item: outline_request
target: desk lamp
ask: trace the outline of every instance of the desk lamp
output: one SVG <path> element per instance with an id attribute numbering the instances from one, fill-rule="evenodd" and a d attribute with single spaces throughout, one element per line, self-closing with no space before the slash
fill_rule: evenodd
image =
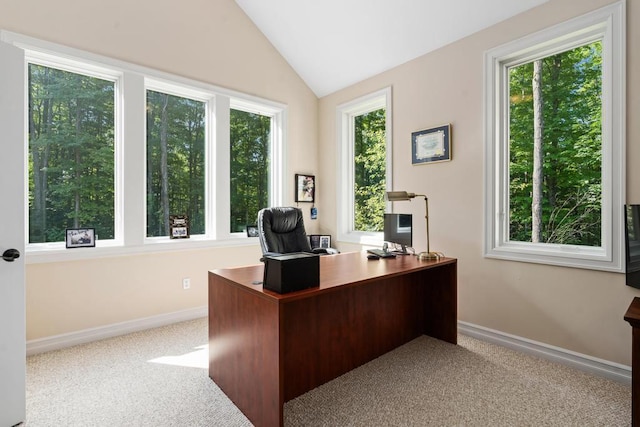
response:
<path id="1" fill-rule="evenodd" d="M 418 197 L 424 197 L 425 201 L 425 209 L 426 231 L 426 242 L 427 246 L 425 252 L 421 252 L 417 255 L 419 260 L 438 260 L 444 257 L 444 254 L 440 252 L 431 252 L 429 242 L 429 229 L 428 206 L 428 199 L 426 195 L 421 195 L 413 193 L 409 193 L 405 191 L 390 191 L 386 193 L 388 201 L 394 202 L 395 201 L 411 201 L 412 198 Z"/>

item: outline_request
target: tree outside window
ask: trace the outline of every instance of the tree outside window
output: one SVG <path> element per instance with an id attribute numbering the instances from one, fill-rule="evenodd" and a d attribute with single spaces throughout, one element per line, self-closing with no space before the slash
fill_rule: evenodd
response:
<path id="1" fill-rule="evenodd" d="M 255 113 L 233 109 L 230 109 L 230 233 L 245 231 L 247 225 L 255 224 L 257 220 L 257 214 L 259 210 L 268 206 L 269 201 L 271 129 L 272 121 L 271 117 Z"/>
<path id="2" fill-rule="evenodd" d="M 96 229 L 96 235 L 102 239 L 114 239 L 115 208 L 114 199 L 114 82 L 86 75 L 32 63 L 28 65 L 29 81 L 28 85 L 29 103 L 29 243 L 61 242 L 65 240 L 65 228 L 91 227 Z"/>
<path id="3" fill-rule="evenodd" d="M 509 68 L 509 137 L 510 174 L 509 215 L 510 239 L 514 241 L 595 246 L 601 246 L 602 128 L 601 124 L 602 104 L 602 46 L 600 41 Z"/>
<path id="4" fill-rule="evenodd" d="M 355 183 L 354 188 L 355 210 L 355 231 L 378 232 L 383 230 L 383 218 L 386 205 L 384 198 L 386 183 L 386 150 L 385 109 L 381 108 L 371 112 L 359 115 L 354 117 L 354 161 Z"/>
<path id="5" fill-rule="evenodd" d="M 169 216 L 174 215 L 184 215 L 188 217 L 191 235 L 205 234 L 205 121 L 206 103 L 200 101 L 155 91 L 147 90 L 147 237 L 169 236 Z"/>

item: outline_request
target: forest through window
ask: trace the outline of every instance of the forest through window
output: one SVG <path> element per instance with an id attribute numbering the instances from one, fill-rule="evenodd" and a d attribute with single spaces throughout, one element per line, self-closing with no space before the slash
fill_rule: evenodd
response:
<path id="1" fill-rule="evenodd" d="M 96 236 L 103 239 L 113 239 L 115 223 L 114 178 L 115 159 L 114 154 L 114 100 L 115 86 L 113 81 L 32 63 L 28 67 L 28 107 L 29 127 L 28 131 L 29 149 L 28 163 L 29 177 L 29 243 L 41 243 L 65 241 L 65 228 L 94 227 Z"/>
<path id="2" fill-rule="evenodd" d="M 514 241 L 601 246 L 602 122 L 602 45 L 599 41 L 509 68 L 510 112 L 509 128 L 510 178 L 510 239 Z"/>

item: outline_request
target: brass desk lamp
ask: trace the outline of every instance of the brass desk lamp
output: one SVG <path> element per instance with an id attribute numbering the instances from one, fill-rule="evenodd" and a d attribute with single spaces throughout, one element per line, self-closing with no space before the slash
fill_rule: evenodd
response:
<path id="1" fill-rule="evenodd" d="M 426 195 L 421 195 L 413 193 L 409 193 L 405 191 L 391 191 L 386 193 L 388 200 L 392 202 L 397 201 L 411 201 L 412 198 L 419 197 L 424 197 L 425 201 L 425 209 L 426 231 L 426 242 L 427 246 L 425 252 L 421 252 L 417 255 L 419 260 L 438 260 L 444 257 L 444 254 L 440 252 L 431 252 L 429 242 L 429 229 L 428 206 L 428 199 Z"/>

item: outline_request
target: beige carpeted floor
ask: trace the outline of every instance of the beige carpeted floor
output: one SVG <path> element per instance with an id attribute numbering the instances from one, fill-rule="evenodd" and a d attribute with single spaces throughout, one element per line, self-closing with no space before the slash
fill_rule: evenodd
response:
<path id="1" fill-rule="evenodd" d="M 285 426 L 629 426 L 631 418 L 631 387 L 461 335 L 458 347 L 427 337 L 422 337 L 285 404 Z M 247 426 L 252 425 L 207 376 L 207 322 L 205 318 L 29 357 L 27 367 L 27 426 Z"/>

